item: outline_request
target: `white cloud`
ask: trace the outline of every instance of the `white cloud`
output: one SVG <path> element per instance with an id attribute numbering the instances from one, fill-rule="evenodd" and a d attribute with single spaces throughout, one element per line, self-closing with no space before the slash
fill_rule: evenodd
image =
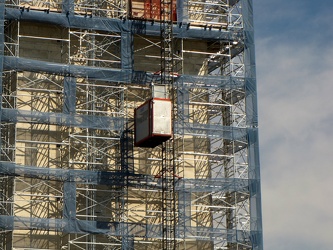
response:
<path id="1" fill-rule="evenodd" d="M 333 2 L 329 0 L 324 0 L 314 3 L 310 0 L 294 1 L 282 0 L 278 1 L 270 0 L 256 0 L 254 1 L 258 83 L 260 148 L 262 180 L 264 236 L 265 249 L 272 250 L 311 250 L 315 249 L 324 250 L 332 249 L 333 243 L 333 224 L 332 201 L 333 157 L 332 151 L 333 131 L 333 50 L 331 45 L 333 38 L 332 13 Z"/>
<path id="2" fill-rule="evenodd" d="M 260 139 L 264 225 L 264 240 L 266 249 L 272 250 L 291 249 L 332 249 L 333 239 L 330 234 L 333 230 L 333 214 L 331 210 L 333 204 L 332 195 L 333 157 L 331 146 L 333 139 L 333 97 L 333 85 L 332 81 L 333 69 L 333 50 L 319 50 L 321 44 L 314 42 L 300 44 L 280 43 L 270 38 L 257 40 L 257 53 L 259 113 Z"/>

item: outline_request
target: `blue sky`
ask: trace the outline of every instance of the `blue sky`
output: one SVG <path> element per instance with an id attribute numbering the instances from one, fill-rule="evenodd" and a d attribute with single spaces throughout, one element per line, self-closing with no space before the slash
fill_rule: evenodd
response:
<path id="1" fill-rule="evenodd" d="M 260 145 L 263 207 L 264 245 L 266 250 L 333 250 L 333 132 L 333 45 L 333 0 L 253 0 L 254 4 L 257 72 L 259 111 Z"/>

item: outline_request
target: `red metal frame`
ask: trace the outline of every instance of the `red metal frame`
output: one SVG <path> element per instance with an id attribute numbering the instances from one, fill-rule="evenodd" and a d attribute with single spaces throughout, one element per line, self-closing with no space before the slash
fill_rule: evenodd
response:
<path id="1" fill-rule="evenodd" d="M 130 17 L 133 18 L 161 21 L 161 1 L 159 0 L 141 0 L 134 1 L 136 0 L 131 0 L 130 3 Z M 177 21 L 177 11 L 176 1 L 174 0 L 172 5 L 173 7 L 173 12 L 172 21 Z M 133 11 L 133 4 L 134 2 L 139 3 L 143 3 L 143 9 L 136 9 L 136 12 Z M 140 17 L 139 13 L 143 13 Z"/>

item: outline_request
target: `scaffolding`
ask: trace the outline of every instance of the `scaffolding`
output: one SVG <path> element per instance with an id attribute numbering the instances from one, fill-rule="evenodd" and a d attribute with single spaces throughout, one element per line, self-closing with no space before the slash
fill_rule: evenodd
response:
<path id="1" fill-rule="evenodd" d="M 263 249 L 262 236 L 260 177 L 258 139 L 257 100 L 253 32 L 252 0 L 177 0 L 172 1 L 140 0 L 91 1 L 87 0 L 0 0 L 0 20 L 1 118 L 0 193 L 0 249 L 116 249 L 191 249 L 232 250 Z M 157 86 L 165 86 L 173 104 L 173 138 L 167 143 L 151 148 L 134 147 L 134 110 L 152 97 Z"/>

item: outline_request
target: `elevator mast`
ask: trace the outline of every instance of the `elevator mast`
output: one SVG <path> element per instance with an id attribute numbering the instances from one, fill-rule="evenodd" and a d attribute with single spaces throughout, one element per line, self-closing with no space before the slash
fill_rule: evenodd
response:
<path id="1" fill-rule="evenodd" d="M 167 250 L 176 249 L 176 219 L 177 215 L 176 211 L 175 186 L 175 171 L 176 173 L 174 158 L 174 135 L 170 140 L 163 143 L 162 148 L 162 167 L 161 171 L 162 187 L 162 249 Z M 175 100 L 174 89 L 174 81 L 173 76 L 174 68 L 173 45 L 173 0 L 160 0 L 160 8 L 161 12 L 160 17 L 161 61 L 161 84 L 167 86 L 172 103 L 172 121 L 174 121 L 175 111 L 174 98 Z"/>

